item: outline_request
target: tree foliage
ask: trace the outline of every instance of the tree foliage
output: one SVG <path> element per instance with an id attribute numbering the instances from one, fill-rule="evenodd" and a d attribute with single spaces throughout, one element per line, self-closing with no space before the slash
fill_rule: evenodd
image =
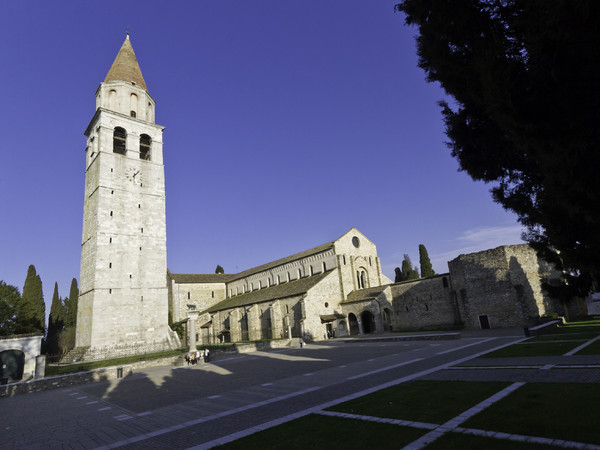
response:
<path id="1" fill-rule="evenodd" d="M 47 347 L 47 353 L 52 354 L 58 353 L 59 349 L 59 335 L 64 331 L 65 315 L 65 308 L 59 295 L 57 282 L 55 284 L 48 322 L 48 330 L 46 339 Z"/>
<path id="2" fill-rule="evenodd" d="M 402 262 L 402 267 L 401 271 L 402 277 L 402 281 L 410 280 L 419 278 L 419 273 L 417 268 L 412 266 L 413 265 L 408 254 L 404 254 L 404 258 Z"/>
<path id="3" fill-rule="evenodd" d="M 426 278 L 424 277 L 429 277 L 435 275 L 426 247 L 422 243 L 419 246 L 419 253 L 420 265 L 421 277 Z"/>
<path id="4" fill-rule="evenodd" d="M 395 282 L 399 282 L 403 281 L 403 275 L 401 270 L 400 267 L 396 267 L 395 270 Z"/>
<path id="5" fill-rule="evenodd" d="M 71 284 L 70 288 L 69 297 L 65 299 L 65 327 L 68 328 L 76 326 L 79 290 L 76 278 L 73 278 Z"/>
<path id="6" fill-rule="evenodd" d="M 17 310 L 17 306 L 21 299 L 21 295 L 17 287 L 5 283 L 4 281 L 0 280 L 0 336 L 7 336 L 15 333 L 15 323 Z"/>
<path id="7" fill-rule="evenodd" d="M 215 274 L 223 274 L 225 273 L 223 267 L 219 265 L 217 265 L 215 270 Z"/>
<path id="8" fill-rule="evenodd" d="M 598 182 L 600 127 L 600 85 L 597 80 L 600 62 L 600 3 L 592 0 L 567 1 L 527 0 L 404 0 L 395 7 L 406 15 L 406 24 L 418 26 L 417 46 L 420 66 L 429 82 L 439 82 L 453 102 L 441 102 L 449 148 L 463 170 L 476 180 L 492 183 L 491 193 L 494 200 L 515 213 L 527 230 L 524 236 L 543 256 L 563 269 L 573 294 L 586 294 L 593 282 L 600 279 L 600 196 Z"/>
<path id="9" fill-rule="evenodd" d="M 24 285 L 21 298 L 17 306 L 17 314 L 15 324 L 15 332 L 20 334 L 23 333 L 45 333 L 45 305 L 43 297 L 42 282 L 33 265 L 30 265 Z"/>

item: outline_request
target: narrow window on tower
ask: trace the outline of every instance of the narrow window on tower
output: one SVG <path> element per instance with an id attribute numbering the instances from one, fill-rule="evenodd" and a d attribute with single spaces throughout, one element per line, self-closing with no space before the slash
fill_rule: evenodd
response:
<path id="1" fill-rule="evenodd" d="M 110 215 L 112 218 L 113 214 L 113 211 L 110 211 Z"/>
<path id="2" fill-rule="evenodd" d="M 127 134 L 125 129 L 121 127 L 115 127 L 113 134 L 113 152 L 124 155 L 126 154 L 126 140 Z M 112 168 L 111 171 L 112 173 Z"/>
<path id="3" fill-rule="evenodd" d="M 138 99 L 137 95 L 132 93 L 130 97 L 130 116 L 135 118 L 137 115 L 138 103 Z"/>
<path id="4" fill-rule="evenodd" d="M 109 262 L 109 268 L 112 268 L 112 264 L 113 263 Z"/>
<path id="5" fill-rule="evenodd" d="M 188 290 L 187 297 L 189 300 L 191 295 L 191 294 Z"/>
<path id="6" fill-rule="evenodd" d="M 112 238 L 113 237 L 109 238 L 109 243 L 112 243 Z"/>
<path id="7" fill-rule="evenodd" d="M 142 134 L 140 137 L 140 142 L 139 155 L 140 159 L 145 160 L 150 160 L 151 158 L 151 140 L 150 136 L 146 134 Z"/>
<path id="8" fill-rule="evenodd" d="M 143 233 L 143 228 L 141 228 L 141 233 Z"/>

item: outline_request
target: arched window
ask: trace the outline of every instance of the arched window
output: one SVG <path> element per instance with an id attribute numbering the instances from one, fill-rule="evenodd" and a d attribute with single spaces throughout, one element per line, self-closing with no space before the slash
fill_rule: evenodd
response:
<path id="1" fill-rule="evenodd" d="M 109 109 L 114 111 L 116 108 L 116 89 L 115 91 L 114 89 L 109 91 Z"/>
<path id="2" fill-rule="evenodd" d="M 150 136 L 146 134 L 142 134 L 140 137 L 140 142 L 139 155 L 140 159 L 145 160 L 150 160 L 151 155 L 150 151 L 151 147 L 151 140 Z"/>
<path id="3" fill-rule="evenodd" d="M 327 267 L 325 262 L 322 263 L 323 268 L 323 272 L 326 272 L 327 271 Z"/>
<path id="4" fill-rule="evenodd" d="M 302 274 L 301 269 L 298 269 L 298 278 L 299 280 L 302 276 Z"/>
<path id="5" fill-rule="evenodd" d="M 310 275 L 313 276 L 314 274 L 314 270 L 312 265 L 308 267 L 310 267 Z"/>
<path id="6" fill-rule="evenodd" d="M 132 93 L 130 97 L 130 116 L 135 118 L 137 116 L 138 104 L 138 98 L 136 94 Z"/>
<path id="7" fill-rule="evenodd" d="M 113 134 L 113 152 L 124 155 L 126 154 L 126 141 L 127 133 L 125 129 L 120 127 L 115 127 Z"/>

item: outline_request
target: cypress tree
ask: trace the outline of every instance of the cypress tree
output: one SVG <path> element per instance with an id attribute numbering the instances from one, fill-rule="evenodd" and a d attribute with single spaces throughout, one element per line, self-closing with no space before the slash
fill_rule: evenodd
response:
<path id="1" fill-rule="evenodd" d="M 58 340 L 59 334 L 63 331 L 65 318 L 65 309 L 62 301 L 59 296 L 57 282 L 55 285 L 48 323 L 48 331 L 46 340 L 47 344 L 47 352 L 50 354 L 54 354 L 58 353 Z"/>
<path id="2" fill-rule="evenodd" d="M 396 266 L 395 271 L 395 282 L 399 282 L 404 281 L 403 274 L 400 268 Z"/>
<path id="3" fill-rule="evenodd" d="M 426 247 L 422 243 L 419 246 L 419 252 L 420 264 L 421 276 L 423 278 L 435 275 L 434 271 L 431 264 Z"/>
<path id="4" fill-rule="evenodd" d="M 45 333 L 45 306 L 43 297 L 42 282 L 33 265 L 30 265 L 24 285 L 21 300 L 18 304 L 15 333 Z"/>
<path id="5" fill-rule="evenodd" d="M 402 275 L 404 280 L 410 280 L 419 278 L 418 268 L 412 266 L 412 263 L 408 254 L 405 254 L 402 263 Z"/>
<path id="6" fill-rule="evenodd" d="M 77 280 L 73 277 L 70 289 L 69 296 L 65 301 L 65 316 L 64 320 L 65 324 L 65 328 L 74 328 L 76 325 L 77 316 L 78 300 L 79 289 L 78 288 Z"/>
<path id="7" fill-rule="evenodd" d="M 15 325 L 17 306 L 20 302 L 21 296 L 17 287 L 5 283 L 4 281 L 0 280 L 0 336 L 7 336 L 13 334 L 15 331 Z"/>
<path id="8" fill-rule="evenodd" d="M 223 267 L 219 265 L 218 264 L 215 270 L 215 274 L 223 274 L 225 273 Z"/>

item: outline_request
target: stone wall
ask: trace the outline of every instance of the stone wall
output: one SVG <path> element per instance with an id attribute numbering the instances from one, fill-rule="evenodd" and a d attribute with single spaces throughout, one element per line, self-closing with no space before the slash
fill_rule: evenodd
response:
<path id="1" fill-rule="evenodd" d="M 402 331 L 444 329 L 451 329 L 460 326 L 460 319 L 450 286 L 448 273 L 443 275 L 391 284 L 391 291 L 393 307 L 392 323 L 393 330 Z"/>
<path id="2" fill-rule="evenodd" d="M 489 250 L 460 256 L 449 262 L 452 286 L 457 296 L 461 316 L 467 328 L 485 328 L 488 324 L 490 328 L 507 327 L 522 327 L 539 317 L 547 313 L 560 312 L 560 306 L 546 295 L 541 288 L 541 278 L 553 275 L 553 270 L 545 263 L 541 264 L 534 250 L 527 244 L 511 246 L 503 246 Z"/>

